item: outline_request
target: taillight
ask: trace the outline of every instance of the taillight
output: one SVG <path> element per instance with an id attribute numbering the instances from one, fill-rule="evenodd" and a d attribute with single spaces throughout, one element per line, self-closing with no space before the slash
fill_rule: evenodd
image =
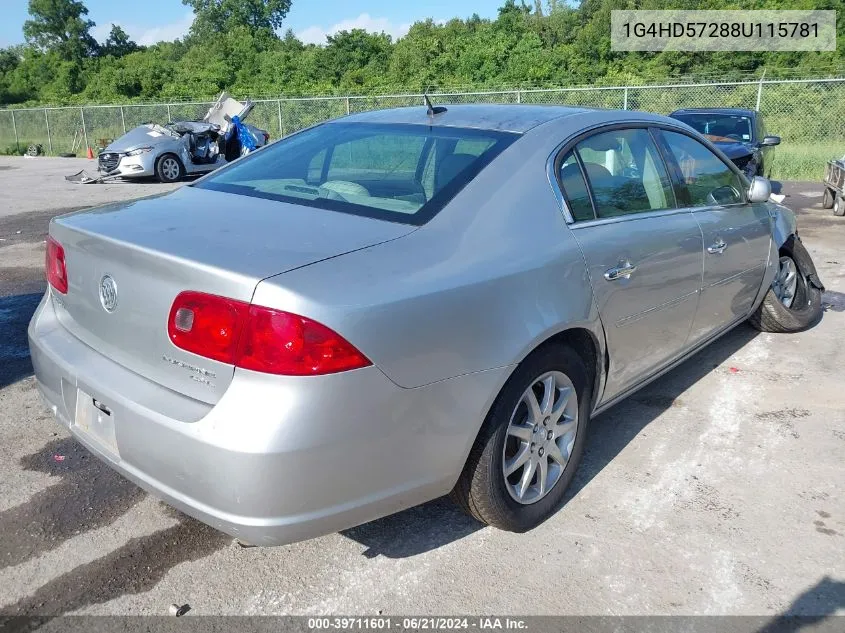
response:
<path id="1" fill-rule="evenodd" d="M 372 363 L 345 339 L 330 329 L 312 320 L 294 314 L 213 295 L 190 291 L 178 295 L 171 309 L 168 324 L 168 332 L 172 342 L 177 346 L 190 352 L 242 368 L 265 373 L 300 376 L 329 374 L 368 366 Z"/>
<path id="2" fill-rule="evenodd" d="M 242 302 L 198 292 L 184 292 L 177 296 L 172 306 L 168 322 L 168 331 L 171 341 L 178 347 L 199 355 L 228 364 L 234 363 L 239 337 L 249 305 Z"/>
<path id="3" fill-rule="evenodd" d="M 62 246 L 54 239 L 48 236 L 46 244 L 45 266 L 45 270 L 48 283 L 57 291 L 62 294 L 66 294 L 68 290 L 68 282 L 65 258 L 65 252 Z"/>

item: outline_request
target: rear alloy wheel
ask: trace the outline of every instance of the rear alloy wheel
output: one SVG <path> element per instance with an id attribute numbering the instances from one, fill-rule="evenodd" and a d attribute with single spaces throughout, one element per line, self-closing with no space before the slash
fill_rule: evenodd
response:
<path id="1" fill-rule="evenodd" d="M 184 175 L 184 168 L 178 157 L 172 154 L 164 154 L 158 160 L 156 164 L 156 175 L 161 182 L 166 183 L 171 183 L 180 180 Z"/>
<path id="2" fill-rule="evenodd" d="M 831 189 L 825 186 L 822 203 L 822 207 L 825 209 L 829 209 L 833 208 L 835 200 L 835 192 Z"/>
<path id="3" fill-rule="evenodd" d="M 571 380 L 564 373 L 553 371 L 538 377 L 524 392 L 512 415 L 506 431 L 506 439 L 503 449 L 502 467 L 507 489 L 513 499 L 522 504 L 531 504 L 540 500 L 554 488 L 567 465 L 572 453 L 578 425 L 577 395 Z"/>
<path id="4" fill-rule="evenodd" d="M 539 349 L 523 361 L 502 389 L 480 431 L 461 475 L 451 496 L 466 512 L 480 521 L 509 531 L 524 532 L 540 524 L 559 508 L 580 460 L 585 440 L 590 410 L 591 382 L 584 361 L 570 347 L 554 344 Z"/>
<path id="5" fill-rule="evenodd" d="M 833 208 L 833 214 L 840 217 L 845 216 L 845 197 L 841 196 L 837 196 Z"/>
<path id="6" fill-rule="evenodd" d="M 803 245 L 796 238 L 791 238 L 781 251 L 776 274 L 771 286 L 761 304 L 749 319 L 751 325 L 760 331 L 779 333 L 789 333 L 804 330 L 817 322 L 822 313 L 821 284 L 815 276 L 810 257 Z"/>

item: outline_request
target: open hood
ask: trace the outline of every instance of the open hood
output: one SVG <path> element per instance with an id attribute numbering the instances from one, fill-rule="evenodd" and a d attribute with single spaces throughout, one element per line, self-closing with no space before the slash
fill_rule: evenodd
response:
<path id="1" fill-rule="evenodd" d="M 232 117 L 238 116 L 243 122 L 255 105 L 248 100 L 245 104 L 236 100 L 224 91 L 210 109 L 203 119 L 204 122 L 217 125 L 223 131 L 227 130 Z"/>

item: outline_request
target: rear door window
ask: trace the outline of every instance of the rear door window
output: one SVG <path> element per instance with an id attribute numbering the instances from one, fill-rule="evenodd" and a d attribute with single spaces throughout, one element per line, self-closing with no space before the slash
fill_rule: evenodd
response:
<path id="1" fill-rule="evenodd" d="M 281 140 L 214 173 L 193 186 L 255 197 L 265 198 L 415 225 L 428 221 L 489 163 L 520 135 L 498 131 L 413 125 L 355 123 L 326 123 Z"/>
<path id="2" fill-rule="evenodd" d="M 674 208 L 675 200 L 671 182 L 661 157 L 646 128 L 620 129 L 600 133 L 578 142 L 575 150 L 580 157 L 593 198 L 597 217 L 606 218 Z"/>

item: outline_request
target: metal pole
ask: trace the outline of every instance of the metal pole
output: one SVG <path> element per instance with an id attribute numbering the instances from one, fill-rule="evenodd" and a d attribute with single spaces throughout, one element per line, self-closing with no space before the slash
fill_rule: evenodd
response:
<path id="1" fill-rule="evenodd" d="M 90 148 L 85 122 L 84 112 L 84 108 L 80 107 L 81 121 L 84 140 L 85 141 L 86 151 Z"/>
<path id="2" fill-rule="evenodd" d="M 517 89 L 516 94 L 517 100 L 517 104 L 521 104 L 521 91 Z"/>
<path id="3" fill-rule="evenodd" d="M 46 108 L 44 110 L 47 134 L 49 150 L 50 154 L 53 154 L 53 149 L 51 136 L 49 122 L 48 112 Z"/>
<path id="4" fill-rule="evenodd" d="M 123 130 L 123 132 L 125 135 L 127 131 L 126 126 L 124 111 L 123 106 L 120 106 L 120 112 Z"/>
<path id="5" fill-rule="evenodd" d="M 279 123 L 280 137 L 284 137 L 285 136 L 284 132 L 282 114 L 281 100 L 279 99 L 277 100 L 278 110 L 278 119 Z"/>
<path id="6" fill-rule="evenodd" d="M 167 116 L 168 122 L 171 122 L 172 120 L 171 113 L 171 109 L 170 104 L 167 104 L 166 109 L 167 107 Z"/>
<path id="7" fill-rule="evenodd" d="M 349 97 L 346 97 L 345 100 L 346 110 L 346 114 L 349 115 L 350 113 L 350 101 Z"/>
<path id="8" fill-rule="evenodd" d="M 623 102 L 623 109 L 626 110 L 628 109 L 628 88 L 627 85 L 624 89 Z"/>
<path id="9" fill-rule="evenodd" d="M 11 110 L 12 121 L 15 139 L 16 151 L 19 151 L 19 142 L 15 116 L 14 110 Z"/>

